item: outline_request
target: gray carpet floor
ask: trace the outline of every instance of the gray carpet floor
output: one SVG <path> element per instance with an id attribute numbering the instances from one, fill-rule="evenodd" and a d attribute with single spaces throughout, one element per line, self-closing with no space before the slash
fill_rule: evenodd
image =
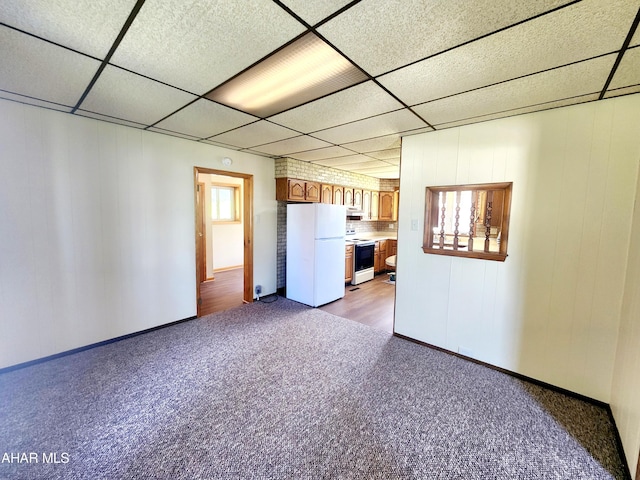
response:
<path id="1" fill-rule="evenodd" d="M 603 408 L 516 379 L 496 371 L 282 298 L 271 304 L 255 303 L 0 375 L 0 454 L 35 453 L 37 462 L 0 462 L 0 478 L 7 479 L 321 479 L 625 479 L 609 416 Z"/>

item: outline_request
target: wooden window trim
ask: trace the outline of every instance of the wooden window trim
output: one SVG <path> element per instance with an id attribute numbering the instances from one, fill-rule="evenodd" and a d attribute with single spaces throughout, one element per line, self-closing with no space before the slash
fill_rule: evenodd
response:
<path id="1" fill-rule="evenodd" d="M 432 254 L 500 261 L 505 261 L 507 256 L 512 190 L 512 182 L 473 184 L 441 186 L 427 186 L 425 194 L 425 210 L 423 240 L 423 253 Z M 499 228 L 500 233 L 499 252 L 490 252 L 478 250 L 469 251 L 450 248 L 444 248 L 434 244 L 433 228 L 439 226 L 439 193 L 444 192 L 461 192 L 464 191 L 502 191 L 504 195 L 501 220 Z M 460 215 L 468 222 L 469 214 L 465 212 Z"/>

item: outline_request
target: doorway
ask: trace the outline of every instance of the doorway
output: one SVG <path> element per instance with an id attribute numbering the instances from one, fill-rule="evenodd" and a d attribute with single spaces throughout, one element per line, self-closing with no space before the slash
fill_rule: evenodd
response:
<path id="1" fill-rule="evenodd" d="M 213 312 L 211 305 L 216 305 L 219 310 L 234 306 L 230 295 L 236 295 L 244 303 L 251 303 L 253 299 L 253 175 L 224 171 L 200 167 L 194 167 L 194 203 L 195 207 L 196 283 L 197 317 Z M 205 175 L 212 175 L 226 177 L 236 181 L 229 181 L 226 189 L 220 184 L 222 194 L 227 195 L 223 190 L 235 191 L 233 185 L 240 185 L 237 209 L 237 214 L 241 219 L 241 233 L 237 243 L 242 243 L 242 263 L 241 268 L 222 268 L 219 275 L 215 275 L 211 254 L 207 262 L 207 248 L 211 249 L 212 240 L 209 226 L 212 220 L 205 214 L 207 198 L 211 199 L 211 192 L 205 192 L 207 183 L 202 181 Z M 239 223 L 234 220 L 224 217 L 220 223 L 224 224 L 226 219 L 228 224 Z M 240 291 L 235 287 L 240 284 Z M 209 210 L 209 217 L 211 217 L 211 207 Z"/>

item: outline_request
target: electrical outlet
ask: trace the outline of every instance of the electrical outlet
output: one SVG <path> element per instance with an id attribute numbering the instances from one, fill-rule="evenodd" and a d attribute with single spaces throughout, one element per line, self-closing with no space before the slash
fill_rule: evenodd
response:
<path id="1" fill-rule="evenodd" d="M 262 291 L 262 286 L 260 285 L 256 285 L 255 290 L 256 295 L 260 295 Z"/>

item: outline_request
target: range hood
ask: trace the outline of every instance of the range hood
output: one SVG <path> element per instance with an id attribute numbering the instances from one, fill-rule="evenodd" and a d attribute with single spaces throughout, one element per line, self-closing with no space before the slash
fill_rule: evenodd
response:
<path id="1" fill-rule="evenodd" d="M 364 215 L 364 211 L 358 208 L 354 207 L 347 207 L 346 212 L 346 216 L 349 217 L 354 217 L 359 218 L 361 219 Z"/>

